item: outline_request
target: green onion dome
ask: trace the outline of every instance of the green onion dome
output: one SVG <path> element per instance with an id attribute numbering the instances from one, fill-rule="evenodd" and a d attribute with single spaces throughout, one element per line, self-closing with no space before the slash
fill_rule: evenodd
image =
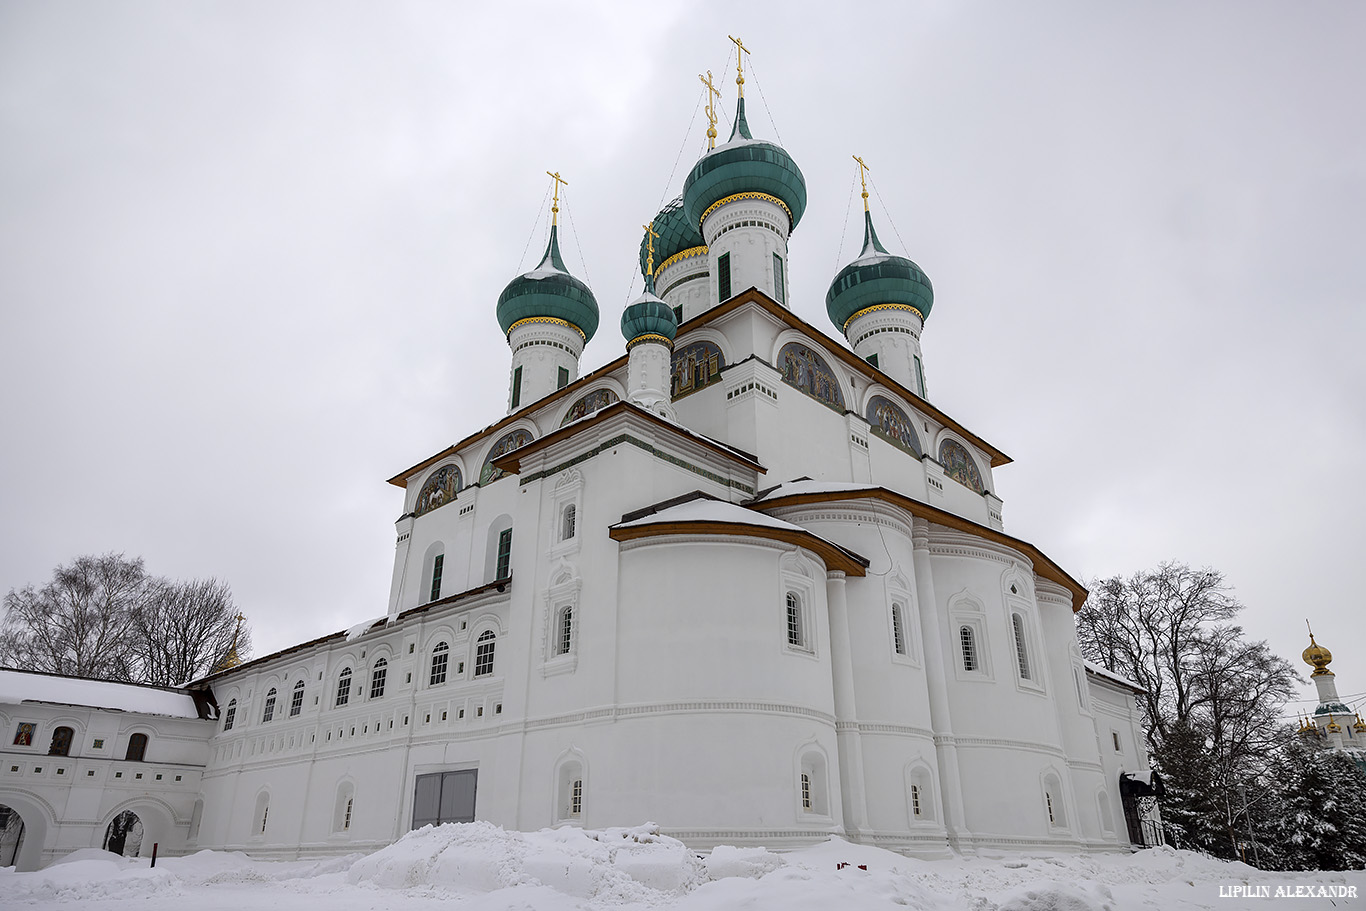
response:
<path id="1" fill-rule="evenodd" d="M 753 139 L 745 118 L 744 97 L 738 99 L 737 115 L 730 139 L 707 154 L 696 163 L 685 182 L 684 207 L 690 223 L 700 228 L 702 217 L 713 205 L 726 198 L 743 193 L 759 193 L 778 198 L 788 210 L 791 228 L 795 228 L 805 209 L 807 196 L 804 178 L 796 163 L 784 149 L 773 143 Z"/>
<path id="2" fill-rule="evenodd" d="M 647 276 L 645 292 L 624 310 L 621 321 L 621 329 L 629 348 L 631 344 L 648 336 L 660 336 L 672 343 L 679 324 L 672 308 L 662 300 L 656 296 L 652 279 Z"/>
<path id="3" fill-rule="evenodd" d="M 586 342 L 594 335 L 600 319 L 597 303 L 589 287 L 568 272 L 560 254 L 557 237 L 557 226 L 552 225 L 549 242 L 543 259 L 536 268 L 513 279 L 500 294 L 497 304 L 497 317 L 505 335 L 515 324 L 528 319 L 559 320 L 570 324 L 582 334 Z"/>
<path id="4" fill-rule="evenodd" d="M 869 308 L 881 305 L 897 305 L 912 308 L 924 319 L 928 319 L 933 303 L 933 290 L 929 279 L 917 264 L 907 258 L 890 254 L 879 242 L 869 213 L 865 210 L 865 240 L 861 255 L 839 272 L 828 290 L 826 301 L 829 318 L 841 332 L 855 315 Z"/>
<path id="5" fill-rule="evenodd" d="M 683 197 L 679 196 L 664 207 L 655 218 L 652 226 L 657 235 L 654 246 L 654 265 L 656 270 L 671 257 L 686 250 L 705 246 L 705 242 L 700 233 L 696 222 L 689 220 L 684 211 Z M 642 236 L 639 255 L 639 260 L 642 276 L 647 274 L 648 244 L 648 234 Z"/>

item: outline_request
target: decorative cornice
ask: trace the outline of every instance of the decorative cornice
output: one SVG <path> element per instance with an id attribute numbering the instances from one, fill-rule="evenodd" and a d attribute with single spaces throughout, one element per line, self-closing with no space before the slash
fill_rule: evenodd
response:
<path id="1" fill-rule="evenodd" d="M 684 260 L 700 256 L 706 255 L 709 248 L 705 245 L 701 245 L 688 248 L 672 255 L 663 261 L 655 269 L 653 277 L 657 279 L 662 272 L 669 267 Z"/>
<path id="2" fill-rule="evenodd" d="M 924 323 L 925 317 L 917 308 L 909 305 L 896 303 L 883 303 L 861 309 L 848 318 L 842 327 L 842 331 L 846 333 L 850 325 L 860 317 L 875 311 L 888 310 L 903 310 L 915 313 Z"/>
<path id="3" fill-rule="evenodd" d="M 628 341 L 626 347 L 628 351 L 637 345 L 645 343 L 651 343 L 663 345 L 670 349 L 674 348 L 672 340 L 665 336 L 655 333 L 645 333 L 637 337 Z"/>
<path id="4" fill-rule="evenodd" d="M 509 338 L 516 329 L 527 324 L 549 324 L 562 326 L 573 330 L 586 341 L 587 337 L 583 330 L 568 321 L 554 317 L 529 317 L 517 321 L 510 326 L 508 332 Z"/>
<path id="5" fill-rule="evenodd" d="M 787 204 L 777 197 L 761 192 L 743 192 L 725 197 L 719 200 L 706 209 L 699 220 L 699 231 L 701 226 L 712 212 L 729 203 L 747 199 L 761 200 L 776 204 L 786 212 L 789 218 L 789 231 L 793 223 L 792 213 Z"/>

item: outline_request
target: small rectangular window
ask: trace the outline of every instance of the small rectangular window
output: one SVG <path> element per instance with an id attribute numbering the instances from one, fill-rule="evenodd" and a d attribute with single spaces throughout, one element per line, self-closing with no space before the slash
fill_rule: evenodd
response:
<path id="1" fill-rule="evenodd" d="M 569 369 L 562 367 L 558 368 L 557 381 L 557 389 L 564 388 L 569 382 Z"/>
<path id="2" fill-rule="evenodd" d="M 443 572 L 444 554 L 438 554 L 434 558 L 429 601 L 435 601 L 439 599 L 441 590 L 441 584 Z"/>
<path id="3" fill-rule="evenodd" d="M 780 303 L 786 304 L 785 295 L 785 286 L 783 270 L 783 260 L 777 253 L 773 253 L 773 259 L 774 277 L 775 299 Z"/>
<path id="4" fill-rule="evenodd" d="M 674 314 L 677 322 L 681 325 L 683 321 L 683 309 L 681 305 L 673 307 Z"/>
<path id="5" fill-rule="evenodd" d="M 521 390 L 522 366 L 517 366 L 514 370 L 513 374 L 511 408 L 515 410 L 520 406 Z"/>
<path id="6" fill-rule="evenodd" d="M 502 580 L 508 578 L 510 570 L 510 560 L 512 537 L 512 529 L 507 529 L 499 533 L 495 580 Z"/>
<path id="7" fill-rule="evenodd" d="M 1112 731 L 1113 744 L 1116 752 L 1122 751 L 1121 743 L 1119 733 Z"/>
<path id="8" fill-rule="evenodd" d="M 719 302 L 724 302 L 731 297 L 730 253 L 724 253 L 717 260 L 718 280 L 718 292 Z"/>
<path id="9" fill-rule="evenodd" d="M 914 362 L 918 387 L 918 392 L 921 397 L 925 399 L 926 395 L 922 364 L 919 356 L 914 356 Z"/>

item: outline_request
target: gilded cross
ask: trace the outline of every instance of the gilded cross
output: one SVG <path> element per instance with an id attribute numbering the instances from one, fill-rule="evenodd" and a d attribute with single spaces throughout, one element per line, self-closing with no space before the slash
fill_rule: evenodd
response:
<path id="1" fill-rule="evenodd" d="M 866 172 L 871 170 L 858 155 L 853 155 L 854 160 L 857 162 L 860 169 L 860 179 L 862 187 L 862 195 L 865 211 L 868 211 L 868 200 L 869 196 L 866 183 Z"/>
<path id="2" fill-rule="evenodd" d="M 659 236 L 653 229 L 653 222 L 643 226 L 647 234 L 647 272 L 653 275 L 654 270 L 653 263 L 653 240 Z"/>
<path id="3" fill-rule="evenodd" d="M 546 171 L 547 175 L 552 177 L 554 181 L 554 197 L 552 205 L 552 225 L 557 225 L 558 205 L 558 191 L 561 184 L 567 186 L 567 182 L 556 172 Z"/>
<path id="4" fill-rule="evenodd" d="M 738 50 L 737 55 L 737 84 L 739 87 L 739 94 L 743 98 L 743 87 L 744 83 L 743 72 L 743 55 L 751 52 L 745 47 L 740 39 L 728 35 L 729 39 L 736 44 Z"/>
<path id="5" fill-rule="evenodd" d="M 709 121 L 709 126 L 707 133 L 709 144 L 709 150 L 714 149 L 717 132 L 716 128 L 717 118 L 713 96 L 719 97 L 721 92 L 713 86 L 711 71 L 708 71 L 705 78 L 699 74 L 699 78 L 706 87 L 708 91 L 705 113 Z"/>

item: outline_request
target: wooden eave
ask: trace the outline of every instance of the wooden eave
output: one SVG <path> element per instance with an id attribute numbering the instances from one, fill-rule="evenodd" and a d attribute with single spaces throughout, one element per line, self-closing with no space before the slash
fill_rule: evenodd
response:
<path id="1" fill-rule="evenodd" d="M 283 657 L 301 652 L 337 640 L 344 639 L 346 634 L 345 630 L 307 641 L 211 674 L 191 682 L 187 687 L 197 687 L 209 683 L 219 677 Z M 405 619 L 438 607 L 448 606 L 494 589 L 501 590 L 511 582 L 511 576 L 406 610 L 397 615 L 394 626 Z M 377 618 L 374 622 L 375 626 L 382 625 L 385 618 Z"/>
<path id="2" fill-rule="evenodd" d="M 819 555 L 828 569 L 842 571 L 851 576 L 865 576 L 869 560 L 805 530 L 777 528 L 738 522 L 695 520 L 683 520 L 611 528 L 608 535 L 619 542 L 646 538 L 687 535 L 719 535 L 773 540 L 805 548 Z"/>
<path id="3" fill-rule="evenodd" d="M 726 302 L 694 317 L 679 327 L 677 337 L 701 327 L 734 311 L 749 303 L 756 303 L 769 314 L 793 328 L 809 336 L 812 341 L 850 368 L 860 373 L 868 382 L 882 385 L 903 397 L 915 407 L 972 443 L 988 455 L 993 468 L 1013 462 L 1012 458 L 967 429 L 935 406 L 833 340 L 823 332 L 798 317 L 785 307 L 768 297 L 756 288 L 752 287 Z"/>
<path id="4" fill-rule="evenodd" d="M 1073 612 L 1079 612 L 1088 594 L 1087 589 L 1065 571 L 1049 557 L 1032 544 L 938 508 L 881 487 L 870 487 L 859 490 L 814 492 L 777 497 L 745 504 L 750 508 L 766 511 L 783 507 L 861 499 L 875 499 L 901 507 L 916 517 L 1014 549 L 1028 557 L 1038 575 L 1065 587 L 1073 594 Z"/>
<path id="5" fill-rule="evenodd" d="M 622 414 L 630 414 L 642 418 L 679 439 L 690 442 L 760 474 L 766 473 L 766 469 L 751 455 L 716 442 L 681 427 L 628 401 L 623 400 L 604 407 L 590 415 L 573 422 L 492 461 L 495 467 L 512 474 L 519 474 L 522 459 L 584 431 L 590 430 L 609 418 Z"/>
<path id="6" fill-rule="evenodd" d="M 593 372 L 507 416 L 482 430 L 471 435 L 387 480 L 392 485 L 406 489 L 409 478 L 472 444 L 506 429 L 520 420 L 529 417 L 534 413 L 580 390 L 587 385 L 627 365 L 628 356 L 624 355 Z"/>

